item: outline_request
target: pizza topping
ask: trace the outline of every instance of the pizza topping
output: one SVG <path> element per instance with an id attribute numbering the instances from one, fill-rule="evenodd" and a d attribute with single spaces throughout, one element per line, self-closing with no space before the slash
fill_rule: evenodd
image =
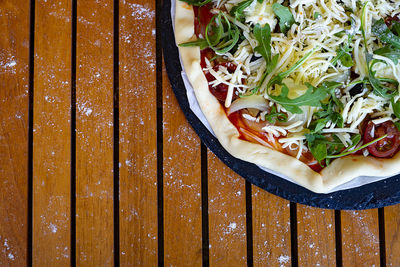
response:
<path id="1" fill-rule="evenodd" d="M 180 46 L 199 46 L 202 51 L 202 67 L 209 83 L 210 92 L 223 104 L 231 121 L 238 129 L 244 139 L 269 146 L 295 157 L 317 170 L 329 164 L 333 159 L 356 153 L 366 156 L 389 157 L 397 153 L 399 145 L 400 110 L 399 93 L 400 69 L 400 2 L 391 0 L 333 0 L 329 1 L 301 0 L 214 0 L 198 8 L 196 20 L 199 24 L 196 28 L 197 39 Z M 200 5 L 208 1 L 188 0 Z"/>
<path id="2" fill-rule="evenodd" d="M 256 95 L 252 95 L 252 96 L 241 98 L 236 99 L 230 106 L 227 110 L 227 114 L 230 115 L 230 114 L 239 110 L 246 109 L 255 109 L 259 111 L 267 111 L 269 108 L 266 101 L 262 96 Z"/>
<path id="3" fill-rule="evenodd" d="M 380 138 L 385 135 L 386 137 L 372 144 L 367 147 L 368 151 L 373 155 L 377 157 L 383 158 L 392 157 L 398 150 L 400 143 L 400 134 L 397 128 L 392 121 L 386 121 L 382 123 L 377 124 L 372 121 L 369 121 L 365 130 L 364 137 L 364 142 L 367 143 L 376 138 Z"/>

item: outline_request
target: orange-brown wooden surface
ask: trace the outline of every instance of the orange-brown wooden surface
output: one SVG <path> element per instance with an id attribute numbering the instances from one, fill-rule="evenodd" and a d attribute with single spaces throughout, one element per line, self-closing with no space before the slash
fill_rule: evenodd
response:
<path id="1" fill-rule="evenodd" d="M 158 1 L 138 0 L 36 1 L 0 0 L 0 143 L 0 266 L 69 266 L 75 262 L 79 266 L 112 266 L 116 263 L 125 266 L 200 266 L 209 262 L 211 266 L 244 266 L 252 260 L 255 266 L 310 266 L 380 266 L 382 258 L 379 251 L 385 248 L 386 266 L 400 266 L 400 205 L 388 207 L 379 215 L 377 209 L 362 211 L 341 211 L 341 251 L 336 254 L 335 212 L 297 205 L 296 224 L 291 226 L 290 202 L 251 185 L 251 195 L 246 195 L 245 180 L 226 167 L 212 152 L 202 155 L 200 140 L 185 118 L 171 89 L 162 60 L 161 43 L 157 43 L 164 33 L 162 28 L 156 29 L 156 15 L 161 16 L 161 5 Z M 76 121 L 70 104 L 76 95 Z M 76 88 L 71 78 L 75 77 L 72 65 L 76 60 Z M 77 3 L 77 19 L 73 15 L 73 3 Z M 118 18 L 114 13 L 114 3 L 118 3 Z M 253 236 L 248 239 L 247 226 L 251 228 Z M 380 240 L 379 229 L 384 230 L 385 238 Z M 114 98 L 114 84 L 119 93 L 118 98 Z M 76 21 L 76 42 L 73 41 Z M 246 219 L 246 210 L 252 214 Z M 76 132 L 70 132 L 75 124 Z M 342 255 L 337 263 L 336 255 Z M 120 29 L 114 33 L 115 25 Z"/>
<path id="2" fill-rule="evenodd" d="M 34 81 L 33 150 L 33 261 L 35 266 L 68 266 L 70 262 L 70 157 L 71 136 L 70 127 L 71 67 L 71 1 L 59 1 L 51 3 L 47 1 L 37 1 L 36 5 Z"/>
<path id="3" fill-rule="evenodd" d="M 292 259 L 291 256 L 290 220 L 290 202 L 282 199 L 264 191 L 256 186 L 252 186 L 252 195 L 253 243 L 253 254 L 254 266 L 265 266 L 266 262 L 270 266 L 291 266 Z"/>
<path id="4" fill-rule="evenodd" d="M 299 204 L 297 207 L 297 232 L 298 252 L 299 258 L 298 260 L 299 266 L 336 266 L 335 235 L 335 217 L 334 210 L 328 210 L 311 207 Z"/>
<path id="5" fill-rule="evenodd" d="M 372 209 L 374 210 L 354 211 L 341 211 L 342 237 L 342 250 L 343 266 L 379 266 L 380 262 L 379 245 L 378 209 Z"/>
<path id="6" fill-rule="evenodd" d="M 120 24 L 120 64 L 119 68 L 120 78 L 119 96 L 120 144 L 120 256 L 122 266 L 155 266 L 158 260 L 157 237 L 157 164 L 156 113 L 156 73 L 155 32 L 155 2 L 140 0 L 120 1 L 120 14 L 119 18 Z"/>
<path id="7" fill-rule="evenodd" d="M 76 260 L 78 266 L 113 266 L 113 260 L 113 179 L 113 1 L 109 0 L 100 1 L 92 0 L 78 1 L 77 12 L 77 44 L 76 103 L 76 201 Z"/>
<path id="8" fill-rule="evenodd" d="M 163 75 L 163 136 L 164 206 L 164 262 L 166 266 L 181 266 L 183 259 L 187 266 L 202 266 L 202 239 L 201 192 L 201 161 L 200 140 L 191 127 L 180 110 L 176 99 L 173 93 L 164 68 Z"/>
<path id="9" fill-rule="evenodd" d="M 212 152 L 208 151 L 208 185 L 209 235 L 209 258 L 211 266 L 242 266 L 246 264 L 247 260 L 246 225 L 246 219 L 245 180 L 235 173 L 220 161 Z"/>
<path id="10" fill-rule="evenodd" d="M 27 197 L 28 187 L 27 183 L 28 163 L 27 159 L 28 153 L 28 81 L 29 71 L 28 67 L 29 47 L 29 2 L 22 0 L 0 1 L 0 111 L 0 195 L 0 266 L 22 266 L 27 264 L 27 214 L 28 201 Z"/>
<path id="11" fill-rule="evenodd" d="M 400 205 L 393 206 L 389 206 L 384 209 L 385 232 L 386 256 L 386 262 L 387 266 L 400 266 L 400 209 Z"/>

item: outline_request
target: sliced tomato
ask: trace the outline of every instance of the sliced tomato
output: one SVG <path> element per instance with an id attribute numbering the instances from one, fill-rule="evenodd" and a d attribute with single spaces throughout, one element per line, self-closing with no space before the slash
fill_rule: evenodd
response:
<path id="1" fill-rule="evenodd" d="M 387 134 L 387 137 L 379 141 L 374 143 L 367 147 L 368 150 L 373 156 L 381 158 L 388 158 L 392 157 L 398 151 L 400 144 L 400 134 L 397 128 L 392 121 L 389 121 L 376 125 L 371 121 L 369 121 L 366 127 L 364 134 L 364 143 L 368 143 L 374 140 Z"/>

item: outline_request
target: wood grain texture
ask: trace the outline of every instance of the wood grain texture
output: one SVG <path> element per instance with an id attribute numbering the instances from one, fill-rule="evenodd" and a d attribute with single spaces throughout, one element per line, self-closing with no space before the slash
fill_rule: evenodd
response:
<path id="1" fill-rule="evenodd" d="M 113 0 L 102 1 L 88 0 L 86 1 L 78 1 L 77 12 L 77 52 L 76 95 L 76 219 L 76 261 L 78 266 L 113 266 L 113 260 L 113 145 Z"/>
<path id="2" fill-rule="evenodd" d="M 71 64 L 71 2 L 65 0 L 51 3 L 47 1 L 36 1 L 34 84 L 33 165 L 33 264 L 37 266 L 64 266 L 69 265 L 70 259 L 70 158 L 71 154 L 70 147 L 70 140 L 71 134 L 70 130 Z"/>
<path id="3" fill-rule="evenodd" d="M 120 1 L 120 80 L 119 97 L 120 107 L 119 111 L 120 129 L 120 249 L 121 266 L 156 266 L 158 258 L 157 239 L 157 154 L 156 79 L 155 26 L 155 1 L 135 0 Z"/>
<path id="4" fill-rule="evenodd" d="M 380 262 L 379 247 L 379 237 L 378 214 L 377 208 L 372 210 L 356 211 L 341 211 L 342 237 L 342 252 L 343 266 L 379 266 Z"/>
<path id="5" fill-rule="evenodd" d="M 164 69 L 163 74 L 163 122 L 164 128 L 163 142 L 164 197 L 164 262 L 166 266 L 179 266 L 183 264 L 187 266 L 202 266 L 202 230 L 201 197 L 201 161 L 200 140 L 190 126 L 181 110 L 175 97 Z"/>
<path id="6" fill-rule="evenodd" d="M 335 227 L 335 219 L 334 210 L 326 210 L 298 204 L 297 207 L 297 224 L 298 260 L 299 266 L 336 266 L 336 258 Z"/>
<path id="7" fill-rule="evenodd" d="M 208 151 L 208 179 L 209 233 L 209 256 L 210 266 L 244 266 L 247 261 L 246 224 L 246 211 L 245 180 L 231 170 L 215 156 L 212 152 Z"/>
<path id="8" fill-rule="evenodd" d="M 400 252 L 399 254 L 400 248 L 400 204 L 393 206 L 385 207 L 384 210 L 385 232 L 386 262 L 387 266 L 400 266 Z"/>
<path id="9" fill-rule="evenodd" d="M 291 250 L 290 227 L 290 205 L 289 201 L 283 199 L 273 195 L 255 186 L 252 186 L 252 199 L 253 239 L 253 256 L 254 266 L 291 266 Z"/>
<path id="10" fill-rule="evenodd" d="M 0 266 L 26 266 L 27 254 L 27 185 L 28 179 L 27 175 L 28 139 L 28 82 L 29 70 L 28 66 L 29 48 L 29 2 L 21 0 L 0 1 L 0 30 L 1 34 L 0 45 L 0 162 Z"/>

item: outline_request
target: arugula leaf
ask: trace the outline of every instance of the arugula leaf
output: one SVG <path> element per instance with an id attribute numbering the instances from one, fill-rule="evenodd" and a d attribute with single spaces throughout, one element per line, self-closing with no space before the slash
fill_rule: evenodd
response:
<path id="1" fill-rule="evenodd" d="M 209 46 L 207 40 L 200 38 L 194 41 L 191 41 L 184 43 L 179 44 L 180 47 L 188 47 L 199 46 L 201 50 L 207 48 Z"/>
<path id="2" fill-rule="evenodd" d="M 395 89 L 384 86 L 379 78 L 376 77 L 376 72 L 372 70 L 373 66 L 378 62 L 372 58 L 372 55 L 366 52 L 366 59 L 368 71 L 368 74 L 370 83 L 374 90 L 373 89 L 374 94 L 384 98 L 390 98 L 396 93 Z"/>
<path id="3" fill-rule="evenodd" d="M 235 24 L 230 22 L 227 16 L 223 12 L 219 12 L 221 13 L 214 15 L 210 22 L 206 27 L 205 34 L 205 38 L 210 48 L 214 50 L 218 54 L 220 55 L 230 51 L 238 43 L 240 36 L 240 30 Z"/>
<path id="4" fill-rule="evenodd" d="M 190 5 L 195 6 L 202 6 L 207 4 L 212 1 L 210 0 L 202 0 L 204 1 L 200 0 L 180 0 L 187 3 Z"/>
<path id="5" fill-rule="evenodd" d="M 277 112 L 275 106 L 272 106 L 270 113 L 265 115 L 265 119 L 269 122 L 273 124 L 278 120 L 280 122 L 287 122 L 288 120 L 288 115 L 285 113 L 281 112 Z"/>
<path id="6" fill-rule="evenodd" d="M 288 111 L 292 113 L 300 114 L 304 112 L 298 107 L 303 106 L 312 106 L 317 107 L 321 106 L 321 101 L 327 97 L 327 91 L 315 87 L 310 84 L 306 84 L 308 88 L 306 92 L 302 95 L 296 98 L 292 99 L 288 98 L 288 94 L 289 90 L 285 84 L 282 84 L 281 94 L 277 96 L 270 95 L 270 98 L 274 100 L 276 103 L 280 104 Z"/>
<path id="7" fill-rule="evenodd" d="M 341 110 L 344 108 L 343 103 L 336 97 L 336 93 L 335 92 L 337 87 L 342 86 L 342 83 L 335 82 L 331 81 L 324 81 L 320 87 L 327 91 L 328 93 L 331 97 L 334 102 L 339 108 Z"/>
<path id="8" fill-rule="evenodd" d="M 380 55 L 388 58 L 392 60 L 395 65 L 397 65 L 400 58 L 400 50 L 393 47 L 389 45 L 388 45 L 374 51 L 373 53 L 377 55 Z"/>
<path id="9" fill-rule="evenodd" d="M 394 115 L 398 118 L 400 118 L 400 103 L 399 101 L 395 102 L 394 101 L 394 96 L 391 100 L 391 103 Z"/>
<path id="10" fill-rule="evenodd" d="M 331 159 L 341 157 L 346 155 L 351 154 L 359 150 L 365 148 L 359 148 L 349 151 L 350 149 L 355 147 L 361 140 L 361 135 L 358 134 L 353 136 L 351 139 L 351 144 L 344 150 L 344 145 L 337 136 L 333 135 L 329 139 L 325 136 L 321 134 L 317 133 L 313 133 L 311 134 L 305 134 L 306 139 L 311 152 L 315 159 L 319 161 L 320 165 L 323 160 L 325 160 L 325 165 L 329 165 Z M 378 141 L 376 140 L 371 143 Z"/>
<path id="11" fill-rule="evenodd" d="M 243 21 L 244 17 L 245 17 L 243 13 L 246 8 L 250 6 L 253 2 L 255 0 L 247 0 L 245 1 L 240 3 L 232 8 L 230 12 L 230 15 L 237 19 L 239 21 Z"/>
<path id="12" fill-rule="evenodd" d="M 279 57 L 278 53 L 273 57 L 272 58 L 271 49 L 271 30 L 269 24 L 265 24 L 265 26 L 261 28 L 260 24 L 256 24 L 253 30 L 253 33 L 258 42 L 258 46 L 253 49 L 257 52 L 262 55 L 266 62 L 267 71 L 268 73 L 272 72 L 275 67 L 276 67 Z"/>
<path id="13" fill-rule="evenodd" d="M 353 34 L 348 34 L 348 39 L 346 44 L 339 47 L 340 48 L 336 51 L 337 53 L 336 57 L 332 59 L 331 63 L 335 66 L 339 60 L 343 66 L 347 67 L 351 67 L 354 65 L 353 60 L 351 54 L 353 48 L 349 47 L 352 42 L 353 38 L 355 34 L 355 30 Z M 351 28 L 354 29 L 355 27 L 355 22 L 353 18 L 351 21 Z"/>
<path id="14" fill-rule="evenodd" d="M 372 26 L 372 32 L 384 43 L 388 43 L 399 49 L 400 49 L 400 37 L 393 34 L 385 23 L 383 19 L 374 22 Z"/>
<path id="15" fill-rule="evenodd" d="M 288 7 L 286 7 L 278 3 L 275 3 L 272 5 L 273 11 L 279 19 L 279 24 L 281 32 L 286 34 L 286 33 L 291 27 L 295 22 L 294 18 Z"/>
<path id="16" fill-rule="evenodd" d="M 348 150 L 345 152 L 340 153 L 342 154 L 332 155 L 328 155 L 327 158 L 332 159 L 346 156 L 352 154 L 369 146 L 387 137 L 387 133 L 386 135 L 380 137 L 370 142 L 352 150 Z"/>
<path id="17" fill-rule="evenodd" d="M 255 88 L 253 88 L 250 95 L 252 95 L 256 93 L 264 82 L 264 81 L 268 74 L 272 72 L 275 68 L 277 64 L 279 59 L 279 55 L 272 56 L 271 51 L 271 30 L 269 24 L 265 24 L 264 27 L 261 27 L 260 24 L 256 24 L 253 29 L 253 33 L 258 42 L 258 46 L 254 50 L 262 55 L 262 56 L 266 62 L 266 70 Z"/>

